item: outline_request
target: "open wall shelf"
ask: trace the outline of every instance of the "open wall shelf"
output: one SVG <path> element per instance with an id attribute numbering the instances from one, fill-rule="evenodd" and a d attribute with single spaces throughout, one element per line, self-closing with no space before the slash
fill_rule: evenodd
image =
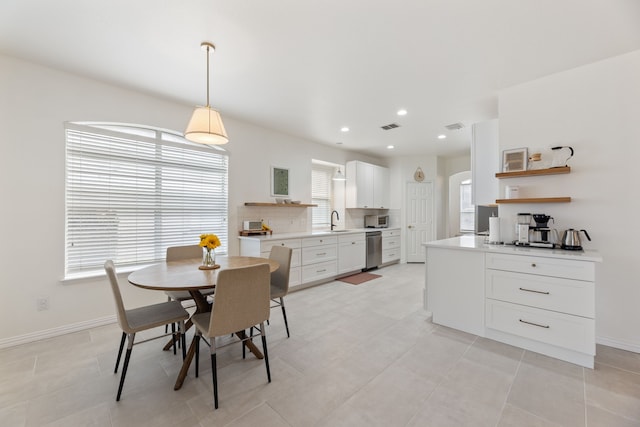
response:
<path id="1" fill-rule="evenodd" d="M 514 172 L 510 172 L 496 173 L 495 176 L 500 179 L 507 178 L 511 178 L 531 176 L 553 175 L 560 174 L 565 174 L 570 173 L 571 169 L 568 165 L 563 167 L 559 167 L 544 169 L 531 170 Z"/>
<path id="2" fill-rule="evenodd" d="M 245 202 L 245 206 L 268 207 L 289 207 L 300 208 L 317 207 L 317 204 L 301 204 L 287 203 L 283 203 L 277 204 L 279 203 L 259 202 Z"/>
<path id="3" fill-rule="evenodd" d="M 539 198 L 526 198 L 504 199 L 497 199 L 496 202 L 498 204 L 512 204 L 535 203 L 566 203 L 571 202 L 571 197 L 541 197 Z"/>

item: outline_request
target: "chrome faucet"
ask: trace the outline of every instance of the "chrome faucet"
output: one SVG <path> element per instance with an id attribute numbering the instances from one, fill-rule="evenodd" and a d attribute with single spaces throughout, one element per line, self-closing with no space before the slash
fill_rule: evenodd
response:
<path id="1" fill-rule="evenodd" d="M 331 213 L 331 221 L 330 219 L 331 225 L 331 231 L 333 231 L 334 227 L 338 224 L 334 224 L 333 221 L 333 215 L 335 212 L 336 216 L 336 220 L 340 221 L 339 220 L 339 215 L 337 211 L 335 210 L 334 209 Z"/>

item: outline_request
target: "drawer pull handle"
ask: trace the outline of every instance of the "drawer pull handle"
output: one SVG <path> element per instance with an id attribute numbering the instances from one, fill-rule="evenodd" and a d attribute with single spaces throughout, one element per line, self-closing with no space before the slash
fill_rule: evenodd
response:
<path id="1" fill-rule="evenodd" d="M 319 273 L 326 272 L 326 269 L 321 269 L 323 270 L 317 270 L 316 273 Z"/>
<path id="2" fill-rule="evenodd" d="M 326 251 L 325 253 L 318 253 L 315 255 L 319 256 L 323 256 L 326 255 Z"/>
<path id="3" fill-rule="evenodd" d="M 532 322 L 527 321 L 520 319 L 519 318 L 519 322 L 535 326 L 548 329 L 551 326 L 547 325 L 543 325 Z"/>
<path id="4" fill-rule="evenodd" d="M 534 268 L 537 266 L 535 265 L 537 264 L 533 263 L 530 265 Z"/>
<path id="5" fill-rule="evenodd" d="M 541 294 L 548 295 L 551 293 L 547 291 L 541 291 L 529 289 L 524 288 L 520 287 L 519 290 L 529 292 L 537 293 Z"/>

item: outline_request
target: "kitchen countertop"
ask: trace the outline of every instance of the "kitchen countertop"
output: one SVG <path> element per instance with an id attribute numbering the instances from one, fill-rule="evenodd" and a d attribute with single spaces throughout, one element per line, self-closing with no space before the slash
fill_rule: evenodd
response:
<path id="1" fill-rule="evenodd" d="M 239 239 L 248 239 L 271 240 L 292 239 L 299 238 L 323 236 L 336 236 L 363 233 L 371 231 L 396 230 L 399 230 L 399 227 L 391 227 L 387 228 L 379 228 L 377 229 L 371 228 L 349 229 L 345 231 L 331 231 L 327 230 L 323 231 L 300 232 L 286 233 L 274 233 L 270 235 L 239 236 Z"/>
<path id="2" fill-rule="evenodd" d="M 569 250 L 541 248 L 499 244 L 490 244 L 486 243 L 487 236 L 459 236 L 459 237 L 427 242 L 421 244 L 426 247 L 435 247 L 449 249 L 455 249 L 498 253 L 522 255 L 527 255 L 563 259 L 569 259 L 581 261 L 587 261 L 602 262 L 602 258 L 596 250 L 587 249 L 580 251 L 573 251 Z"/>

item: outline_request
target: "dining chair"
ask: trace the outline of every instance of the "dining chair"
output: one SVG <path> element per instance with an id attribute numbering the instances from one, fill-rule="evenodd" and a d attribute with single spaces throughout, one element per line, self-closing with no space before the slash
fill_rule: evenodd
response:
<path id="1" fill-rule="evenodd" d="M 279 246 L 272 246 L 269 258 L 278 262 L 279 264 L 279 268 L 271 273 L 270 282 L 270 298 L 275 305 L 270 308 L 274 308 L 280 306 L 282 310 L 287 336 L 290 337 L 285 307 L 283 297 L 287 295 L 289 290 L 289 285 L 290 269 L 292 254 L 292 249 L 287 247 Z"/>
<path id="2" fill-rule="evenodd" d="M 210 338 L 210 348 L 214 401 L 214 408 L 218 409 L 218 394 L 216 353 L 217 349 L 215 338 L 234 334 L 238 339 L 222 346 L 241 342 L 244 347 L 244 341 L 254 338 L 252 334 L 246 335 L 235 333 L 253 327 L 260 331 L 268 382 L 271 380 L 264 323 L 269 318 L 270 310 L 270 269 L 268 264 L 259 264 L 251 266 L 219 271 L 216 281 L 216 295 L 211 312 L 195 314 L 192 318 L 193 323 L 196 327 L 196 332 L 194 336 L 195 352 L 195 376 L 198 377 L 199 369 L 199 340 L 203 336 Z"/>
<path id="3" fill-rule="evenodd" d="M 114 373 L 117 373 L 126 338 L 128 343 L 117 394 L 116 401 L 120 400 L 121 395 L 131 355 L 133 346 L 142 343 L 167 336 L 173 334 L 173 342 L 177 341 L 175 330 L 170 333 L 166 333 L 136 342 L 135 337 L 136 333 L 165 325 L 179 323 L 178 334 L 182 341 L 182 355 L 184 360 L 186 353 L 185 348 L 184 321 L 189 318 L 189 314 L 178 301 L 170 301 L 127 310 L 124 305 L 113 261 L 107 260 L 104 265 L 112 290 L 116 306 L 118 324 L 123 331 L 117 357 Z"/>
<path id="4" fill-rule="evenodd" d="M 166 261 L 174 261 L 187 259 L 200 258 L 202 257 L 202 247 L 195 245 L 179 246 L 167 247 L 166 252 Z M 166 291 L 169 300 L 173 300 L 181 302 L 192 300 L 191 294 L 187 291 Z M 214 294 L 214 289 L 207 289 L 199 291 L 205 296 L 208 296 Z"/>

